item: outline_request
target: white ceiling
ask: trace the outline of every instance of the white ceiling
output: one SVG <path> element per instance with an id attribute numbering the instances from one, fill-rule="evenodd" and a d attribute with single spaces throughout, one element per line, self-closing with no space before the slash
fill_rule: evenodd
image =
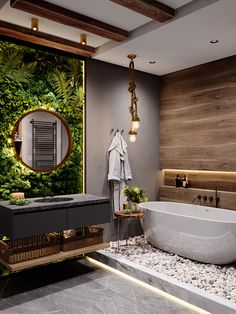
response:
<path id="1" fill-rule="evenodd" d="M 125 8 L 114 3 L 109 0 L 47 0 L 52 3 L 80 13 L 124 29 L 130 32 L 130 38 L 122 42 L 116 42 L 87 32 L 87 41 L 88 45 L 96 47 L 96 53 L 94 59 L 100 60 L 127 67 L 129 62 L 127 55 L 130 53 L 136 53 L 137 57 L 135 60 L 135 69 L 158 75 L 162 75 L 236 54 L 236 42 L 235 38 L 236 30 L 236 0 L 159 0 L 177 10 L 175 18 L 162 24 L 154 21 L 140 14 Z M 79 35 L 84 31 L 67 26 L 39 17 L 39 25 L 40 31 L 79 42 Z M 10 7 L 10 0 L 0 9 L 0 19 L 29 28 L 32 15 Z M 219 43 L 214 45 L 209 42 L 213 39 L 218 39 Z M 151 65 L 148 61 L 156 61 L 156 63 Z"/>

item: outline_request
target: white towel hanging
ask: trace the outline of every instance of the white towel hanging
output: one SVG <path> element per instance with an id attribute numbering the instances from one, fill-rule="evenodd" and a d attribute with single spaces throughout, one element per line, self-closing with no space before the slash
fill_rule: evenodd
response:
<path id="1" fill-rule="evenodd" d="M 131 170 L 128 158 L 127 145 L 119 131 L 117 131 L 111 142 L 110 146 L 108 150 L 109 156 L 109 166 L 108 179 L 111 183 L 111 190 L 113 210 L 115 212 L 123 209 L 123 204 L 124 200 L 123 191 L 126 180 L 131 180 L 132 178 Z"/>

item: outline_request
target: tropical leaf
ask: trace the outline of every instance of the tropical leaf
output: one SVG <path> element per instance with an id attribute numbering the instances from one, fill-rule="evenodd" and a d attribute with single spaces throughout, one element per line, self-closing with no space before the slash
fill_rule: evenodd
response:
<path id="1" fill-rule="evenodd" d="M 67 67 L 68 79 L 72 80 L 71 81 L 71 86 L 74 87 L 78 85 L 78 84 L 81 85 L 82 81 L 81 63 L 81 61 L 79 60 L 71 59 L 69 60 L 68 61 Z"/>
<path id="2" fill-rule="evenodd" d="M 7 71 L 9 72 L 5 73 L 5 76 L 9 78 L 10 79 L 21 82 L 28 82 L 28 81 L 32 76 L 32 72 L 31 74 L 28 70 L 22 69 L 20 70 L 15 70 Z"/>
<path id="3" fill-rule="evenodd" d="M 78 86 L 75 90 L 75 92 L 72 96 L 71 98 L 72 102 L 72 106 L 74 110 L 79 109 L 81 110 L 83 108 L 84 102 L 84 93 L 83 88 L 82 86 Z"/>
<path id="4" fill-rule="evenodd" d="M 2 79 L 6 77 L 13 80 L 21 82 L 26 82 L 32 77 L 32 73 L 35 71 L 36 63 L 37 62 L 26 63 L 25 64 L 23 60 L 24 58 L 24 54 L 22 50 L 13 50 L 13 52 L 10 48 L 8 51 L 5 47 L 1 47 L 0 50 L 0 79 Z"/>
<path id="5" fill-rule="evenodd" d="M 57 97 L 62 99 L 65 102 L 67 102 L 69 94 L 70 80 L 66 80 L 66 77 L 65 72 L 61 72 L 57 69 L 56 68 L 53 72 L 49 73 L 48 78 L 49 83 L 53 89 Z"/>

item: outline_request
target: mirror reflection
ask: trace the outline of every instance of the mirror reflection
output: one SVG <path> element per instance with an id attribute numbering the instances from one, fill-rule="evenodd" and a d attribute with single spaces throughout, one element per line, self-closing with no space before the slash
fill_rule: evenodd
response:
<path id="1" fill-rule="evenodd" d="M 50 171 L 55 169 L 62 165 L 69 155 L 71 148 L 71 136 L 69 128 L 61 116 L 54 112 L 42 109 L 38 109 L 30 112 L 21 117 L 17 122 L 13 132 L 13 140 L 16 153 L 19 159 L 28 167 L 36 171 Z"/>

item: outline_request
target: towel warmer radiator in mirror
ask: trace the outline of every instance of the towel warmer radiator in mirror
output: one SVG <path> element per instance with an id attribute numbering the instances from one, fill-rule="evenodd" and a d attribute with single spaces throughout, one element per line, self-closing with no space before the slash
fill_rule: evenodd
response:
<path id="1" fill-rule="evenodd" d="M 39 121 L 33 119 L 31 120 L 32 126 L 32 165 L 35 170 L 44 170 L 48 169 L 57 165 L 57 121 L 53 122 Z"/>

